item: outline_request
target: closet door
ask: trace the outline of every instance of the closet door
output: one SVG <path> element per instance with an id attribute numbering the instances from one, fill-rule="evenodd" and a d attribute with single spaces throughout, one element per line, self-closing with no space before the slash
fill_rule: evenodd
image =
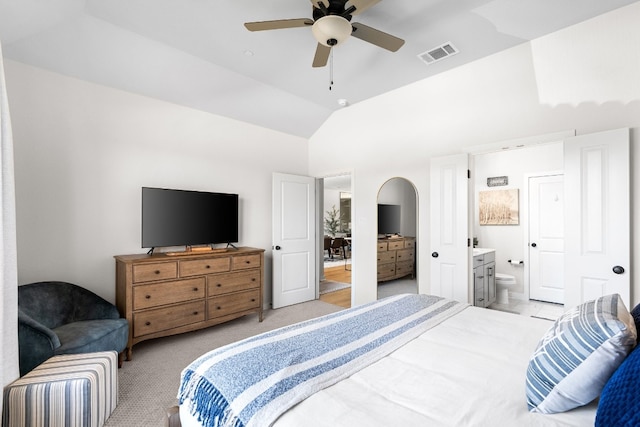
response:
<path id="1" fill-rule="evenodd" d="M 473 293 L 470 285 L 469 268 L 470 257 L 469 232 L 469 198 L 468 155 L 464 154 L 431 159 L 430 182 L 430 210 L 431 222 L 430 226 L 431 274 L 430 293 L 436 295 L 464 302 L 473 304 Z"/>
<path id="2" fill-rule="evenodd" d="M 629 174 L 629 131 L 627 128 L 573 137 L 565 139 L 564 150 L 565 174 L 565 229 L 566 233 L 565 250 L 565 307 L 569 308 L 604 295 L 614 293 L 620 294 L 626 306 L 630 308 L 630 197 Z"/>

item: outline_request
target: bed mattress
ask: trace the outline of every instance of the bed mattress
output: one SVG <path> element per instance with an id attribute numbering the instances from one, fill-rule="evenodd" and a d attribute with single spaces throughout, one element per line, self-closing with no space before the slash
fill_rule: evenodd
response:
<path id="1" fill-rule="evenodd" d="M 470 306 L 424 333 L 387 356 L 343 380 L 314 394 L 281 415 L 274 425 L 278 427 L 328 426 L 384 426 L 397 425 L 464 426 L 582 426 L 594 424 L 597 402 L 562 414 L 546 415 L 528 412 L 525 395 L 525 374 L 528 362 L 539 340 L 551 325 L 550 321 Z M 199 422 L 181 407 L 181 422 L 184 427 L 201 426 Z"/>

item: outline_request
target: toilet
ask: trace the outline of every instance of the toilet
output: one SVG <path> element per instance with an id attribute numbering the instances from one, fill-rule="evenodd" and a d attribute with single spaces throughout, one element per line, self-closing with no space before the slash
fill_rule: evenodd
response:
<path id="1" fill-rule="evenodd" d="M 513 287 L 516 283 L 515 277 L 511 275 L 499 273 L 496 273 L 495 277 L 496 281 L 496 303 L 501 304 L 509 304 L 509 289 Z"/>

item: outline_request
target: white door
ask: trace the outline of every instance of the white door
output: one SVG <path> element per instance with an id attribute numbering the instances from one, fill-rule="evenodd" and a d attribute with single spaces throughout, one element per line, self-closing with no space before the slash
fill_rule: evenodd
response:
<path id="1" fill-rule="evenodd" d="M 430 197 L 431 235 L 430 239 L 431 257 L 431 293 L 440 296 L 468 303 L 473 303 L 473 296 L 470 291 L 469 278 L 470 247 L 469 242 L 469 200 L 468 155 L 464 154 L 431 159 L 430 180 Z"/>
<path id="2" fill-rule="evenodd" d="M 316 250 L 316 214 L 315 179 L 311 177 L 274 173 L 273 178 L 272 196 L 273 272 L 273 308 L 278 308 L 315 299 L 316 295 L 316 267 L 317 263 Z"/>
<path id="3" fill-rule="evenodd" d="M 563 175 L 553 175 L 549 176 L 529 177 L 529 274 L 530 298 L 537 300 L 563 304 L 564 300 L 564 184 Z"/>
<path id="4" fill-rule="evenodd" d="M 620 294 L 626 306 L 630 304 L 630 201 L 629 166 L 629 129 L 618 129 L 609 131 L 567 138 L 564 145 L 565 177 L 565 234 L 565 307 L 571 307 L 607 294 L 616 293 Z"/>

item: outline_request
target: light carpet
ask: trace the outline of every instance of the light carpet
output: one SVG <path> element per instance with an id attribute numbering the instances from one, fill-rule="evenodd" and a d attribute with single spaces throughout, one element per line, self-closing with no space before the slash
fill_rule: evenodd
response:
<path id="1" fill-rule="evenodd" d="M 146 341 L 133 346 L 132 361 L 125 361 L 123 367 L 118 370 L 119 388 L 119 400 L 118 405 L 106 423 L 104 427 L 133 427 L 164 426 L 166 421 L 165 410 L 176 404 L 181 370 L 199 356 L 213 349 L 247 337 L 273 329 L 338 311 L 343 308 L 317 300 L 265 312 L 263 322 L 258 322 L 257 315 L 253 314 L 219 325 L 198 331 Z"/>
<path id="2" fill-rule="evenodd" d="M 349 283 L 344 283 L 326 280 L 319 283 L 319 294 L 321 295 L 332 292 L 352 287 Z"/>
<path id="3" fill-rule="evenodd" d="M 380 299 L 395 295 L 406 293 L 414 294 L 418 294 L 417 280 L 413 279 L 398 279 L 390 281 L 378 283 L 377 290 L 377 295 L 378 299 Z"/>

